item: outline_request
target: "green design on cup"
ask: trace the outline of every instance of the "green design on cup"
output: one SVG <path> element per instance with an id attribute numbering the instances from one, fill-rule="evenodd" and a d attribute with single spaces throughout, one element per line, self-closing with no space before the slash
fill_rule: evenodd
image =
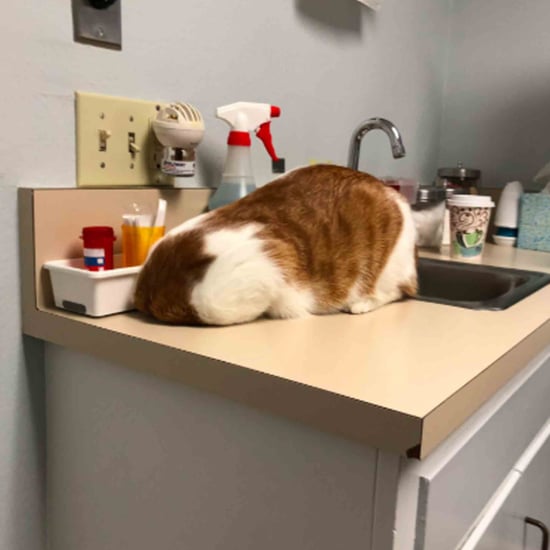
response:
<path id="1" fill-rule="evenodd" d="M 482 243 L 483 237 L 483 232 L 480 230 L 476 230 L 473 232 L 457 232 L 456 236 L 457 240 L 462 247 L 467 248 L 472 248 L 477 246 Z"/>
<path id="2" fill-rule="evenodd" d="M 480 230 L 477 230 L 473 232 L 456 232 L 455 239 L 452 244 L 453 251 L 455 256 L 464 257 L 474 257 L 481 254 L 484 242 L 484 232 Z"/>

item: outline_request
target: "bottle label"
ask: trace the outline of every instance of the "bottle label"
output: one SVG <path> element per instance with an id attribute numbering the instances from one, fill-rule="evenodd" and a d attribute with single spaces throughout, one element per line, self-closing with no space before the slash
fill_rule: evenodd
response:
<path id="1" fill-rule="evenodd" d="M 105 265 L 105 250 L 101 248 L 101 249 L 84 248 L 84 263 L 87 269 L 96 271 L 103 270 Z"/>

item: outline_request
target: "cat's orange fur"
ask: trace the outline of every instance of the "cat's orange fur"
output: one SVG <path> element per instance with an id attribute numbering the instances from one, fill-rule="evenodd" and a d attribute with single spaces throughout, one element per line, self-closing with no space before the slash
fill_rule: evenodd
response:
<path id="1" fill-rule="evenodd" d="M 333 165 L 318 165 L 293 171 L 238 201 L 209 213 L 195 224 L 182 225 L 159 242 L 143 267 L 138 280 L 135 298 L 136 308 L 165 322 L 187 324 L 227 324 L 246 321 L 265 313 L 283 317 L 301 316 L 302 305 L 294 307 L 293 299 L 304 303 L 305 313 L 321 314 L 338 311 L 354 311 L 352 303 L 377 299 L 377 286 L 404 229 L 403 200 L 398 193 L 368 174 Z M 275 284 L 265 282 L 265 291 L 273 294 L 273 302 L 265 310 L 232 316 L 227 305 L 222 314 L 210 313 L 210 302 L 218 300 L 222 303 L 235 286 L 227 283 L 234 276 L 243 300 L 247 299 L 246 281 L 235 270 L 242 268 L 244 260 L 232 261 L 229 255 L 241 254 L 251 261 L 255 260 L 239 235 L 244 231 L 249 232 L 248 243 L 253 242 L 263 259 L 252 272 L 250 287 L 255 285 L 256 274 L 264 269 L 281 280 Z M 395 276 L 395 292 L 390 288 L 388 301 L 416 293 L 414 246 L 406 245 L 403 262 L 408 268 Z M 197 295 L 197 289 L 205 286 L 207 280 L 209 291 L 208 313 L 201 311 L 206 300 Z M 212 253 L 217 238 L 232 242 L 220 252 Z M 286 285 L 297 296 L 277 295 L 277 283 L 281 289 Z M 209 271 L 220 270 L 220 279 L 227 276 L 227 281 L 217 281 Z M 249 301 L 258 300 L 265 305 L 256 293 L 250 293 Z M 223 260 L 226 255 L 229 261 L 225 276 Z M 260 294 L 264 283 L 258 282 Z"/>

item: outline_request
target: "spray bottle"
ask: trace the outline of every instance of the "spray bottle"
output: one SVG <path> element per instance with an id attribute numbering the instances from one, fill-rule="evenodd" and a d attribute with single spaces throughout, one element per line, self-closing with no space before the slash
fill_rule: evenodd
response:
<path id="1" fill-rule="evenodd" d="M 250 132 L 255 131 L 256 135 L 263 143 L 272 160 L 273 172 L 280 173 L 284 172 L 284 159 L 279 159 L 276 154 L 272 142 L 270 130 L 271 119 L 280 116 L 280 108 L 269 104 L 244 102 L 239 102 L 217 108 L 216 116 L 229 124 L 231 128 L 228 139 L 228 150 L 220 185 L 210 199 L 208 206 L 210 210 L 226 205 L 243 197 L 256 189 L 252 169 L 250 149 L 251 145 Z"/>

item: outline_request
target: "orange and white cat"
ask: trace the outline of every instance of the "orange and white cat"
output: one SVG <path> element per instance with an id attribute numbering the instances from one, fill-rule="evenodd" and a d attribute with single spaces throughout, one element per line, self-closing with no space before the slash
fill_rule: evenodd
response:
<path id="1" fill-rule="evenodd" d="M 415 225 L 410 207 L 400 194 L 366 173 L 332 165 L 317 165 L 292 171 L 236 202 L 194 218 L 173 229 L 154 247 L 140 273 L 135 294 L 135 303 L 138 309 L 162 321 L 177 324 L 226 325 L 250 321 L 264 315 L 275 318 L 292 318 L 343 311 L 355 314 L 365 313 L 388 303 L 416 293 Z"/>

